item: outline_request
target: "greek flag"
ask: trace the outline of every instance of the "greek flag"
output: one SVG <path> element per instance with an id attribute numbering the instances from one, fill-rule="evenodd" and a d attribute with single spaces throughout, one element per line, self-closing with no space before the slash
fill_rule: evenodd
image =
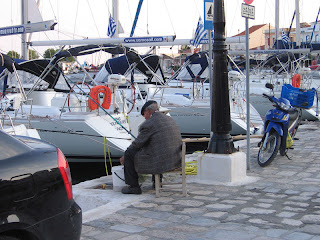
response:
<path id="1" fill-rule="evenodd" d="M 205 38 L 206 34 L 206 31 L 205 31 L 203 22 L 200 16 L 195 33 L 194 39 L 193 42 L 193 46 L 196 47 L 200 44 L 201 40 Z"/>
<path id="2" fill-rule="evenodd" d="M 108 27 L 108 31 L 107 35 L 110 37 L 114 37 L 113 36 L 115 33 L 117 24 L 116 23 L 112 17 L 111 15 L 110 15 Z"/>
<path id="3" fill-rule="evenodd" d="M 282 41 L 286 43 L 288 43 L 289 39 L 289 38 L 285 32 L 283 30 L 282 32 Z"/>

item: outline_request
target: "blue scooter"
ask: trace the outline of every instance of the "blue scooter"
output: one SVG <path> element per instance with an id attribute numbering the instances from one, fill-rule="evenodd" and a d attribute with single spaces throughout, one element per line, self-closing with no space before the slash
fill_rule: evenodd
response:
<path id="1" fill-rule="evenodd" d="M 276 98 L 275 96 L 271 96 L 264 94 L 262 95 L 267 98 L 271 102 L 275 108 L 268 111 L 265 117 L 264 126 L 264 135 L 261 141 L 258 146 L 260 147 L 258 154 L 258 164 L 262 167 L 269 165 L 275 158 L 280 149 L 280 155 L 285 156 L 287 150 L 292 144 L 292 138 L 294 137 L 299 125 L 301 121 L 301 109 L 292 107 L 289 100 L 285 98 Z M 268 83 L 267 82 L 266 87 L 273 90 L 273 85 Z"/>

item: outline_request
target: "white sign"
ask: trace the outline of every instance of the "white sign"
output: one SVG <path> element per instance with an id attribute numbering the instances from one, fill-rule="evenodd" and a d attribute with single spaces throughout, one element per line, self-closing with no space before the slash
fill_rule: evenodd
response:
<path id="1" fill-rule="evenodd" d="M 213 0 L 204 0 L 204 29 L 207 30 L 213 30 Z"/>
<path id="2" fill-rule="evenodd" d="M 255 19 L 255 7 L 251 5 L 249 5 L 242 3 L 242 6 L 241 11 L 242 17 L 250 18 L 251 19 Z"/>
<path id="3" fill-rule="evenodd" d="M 22 25 L 13 26 L 9 27 L 0 28 L 0 36 L 12 35 L 17 34 L 29 33 L 36 32 L 52 30 L 54 30 L 54 26 L 58 23 L 56 23 L 52 20 L 50 20 L 48 21 L 41 22 L 35 23 L 30 23 Z"/>
<path id="4" fill-rule="evenodd" d="M 213 21 L 213 2 L 205 2 L 205 11 L 206 15 L 205 16 L 205 20 L 212 21 Z"/>
<path id="5" fill-rule="evenodd" d="M 164 37 L 160 37 L 162 36 L 158 37 L 135 37 L 125 38 L 124 41 L 126 43 L 139 43 L 156 42 L 164 42 L 168 41 L 168 39 Z"/>

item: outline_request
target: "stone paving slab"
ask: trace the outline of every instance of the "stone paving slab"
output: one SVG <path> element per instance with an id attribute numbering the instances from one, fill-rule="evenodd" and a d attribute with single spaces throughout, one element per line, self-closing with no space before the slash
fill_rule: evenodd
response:
<path id="1" fill-rule="evenodd" d="M 320 134 L 320 122 L 304 122 L 297 133 L 293 148 L 288 151 L 288 155 L 291 159 L 278 155 L 271 165 L 264 168 L 259 166 L 256 159 L 258 150 L 256 142 L 250 145 L 250 168 L 247 172 L 247 176 L 254 177 L 256 181 L 238 186 L 214 185 L 208 185 L 196 183 L 188 183 L 188 196 L 184 198 L 180 192 L 163 192 L 160 198 L 155 198 L 154 190 L 149 189 L 143 190 L 143 194 L 154 196 L 142 201 L 134 203 L 125 208 L 96 220 L 84 223 L 81 239 L 135 239 L 139 240 L 156 239 L 220 239 L 227 240 L 242 239 L 275 240 L 279 239 L 298 240 L 320 240 L 320 142 L 318 138 Z M 246 148 L 240 148 L 241 151 L 246 152 Z"/>

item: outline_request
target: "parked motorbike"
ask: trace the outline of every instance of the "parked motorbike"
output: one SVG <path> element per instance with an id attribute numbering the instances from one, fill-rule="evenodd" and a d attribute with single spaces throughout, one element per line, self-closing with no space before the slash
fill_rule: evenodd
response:
<path id="1" fill-rule="evenodd" d="M 293 142 L 292 140 L 294 137 L 301 121 L 301 109 L 299 108 L 292 107 L 289 100 L 285 98 L 276 98 L 273 92 L 273 97 L 266 94 L 262 95 L 267 98 L 271 102 L 275 108 L 268 111 L 265 117 L 264 124 L 264 135 L 259 145 L 260 148 L 258 154 L 258 164 L 262 167 L 269 165 L 274 159 L 279 151 L 282 156 L 286 155 L 287 149 L 291 147 Z M 265 86 L 273 91 L 273 85 L 268 83 Z"/>

